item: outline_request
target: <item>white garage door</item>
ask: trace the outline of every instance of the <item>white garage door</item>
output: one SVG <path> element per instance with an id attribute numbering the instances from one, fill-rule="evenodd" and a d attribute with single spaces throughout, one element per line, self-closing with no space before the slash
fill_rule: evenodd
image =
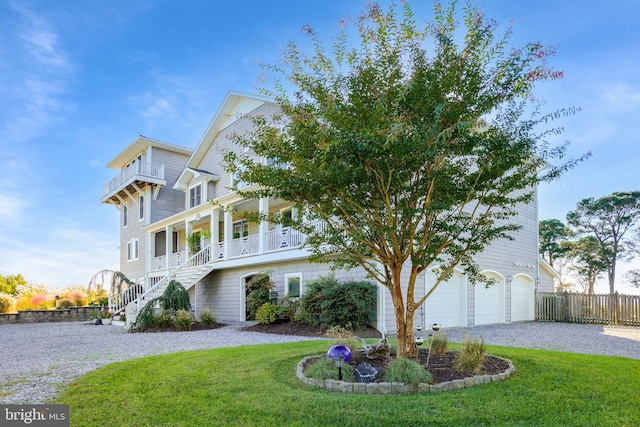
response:
<path id="1" fill-rule="evenodd" d="M 491 276 L 499 282 L 487 288 L 482 284 L 475 284 L 475 325 L 499 323 L 504 322 L 504 279 L 497 276 Z"/>
<path id="2" fill-rule="evenodd" d="M 534 304 L 535 298 L 534 285 L 534 281 L 530 278 L 526 276 L 515 276 L 511 284 L 511 321 L 529 321 L 535 319 Z"/>
<path id="3" fill-rule="evenodd" d="M 453 276 L 445 282 L 441 283 L 431 296 L 426 301 L 426 309 L 425 324 L 429 326 L 435 323 L 439 323 L 443 327 L 448 327 L 467 326 L 466 319 L 466 281 L 464 276 L 458 272 L 454 272 Z M 436 281 L 436 275 L 430 271 L 426 275 L 426 291 L 428 292 Z"/>

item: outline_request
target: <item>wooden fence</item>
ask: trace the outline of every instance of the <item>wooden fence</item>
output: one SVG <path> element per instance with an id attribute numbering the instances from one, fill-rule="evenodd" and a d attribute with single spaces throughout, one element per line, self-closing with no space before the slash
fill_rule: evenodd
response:
<path id="1" fill-rule="evenodd" d="M 640 326 L 640 295 L 602 294 L 560 293 L 551 293 L 539 292 L 537 298 L 537 320 L 543 320 L 577 323 L 589 323 Z"/>

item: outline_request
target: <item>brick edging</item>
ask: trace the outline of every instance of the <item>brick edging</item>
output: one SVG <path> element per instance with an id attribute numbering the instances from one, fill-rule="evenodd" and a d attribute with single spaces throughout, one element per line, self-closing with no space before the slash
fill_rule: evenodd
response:
<path id="1" fill-rule="evenodd" d="M 307 385 L 326 389 L 326 390 L 346 393 L 365 394 L 398 394 L 421 393 L 434 393 L 466 388 L 484 384 L 504 381 L 515 373 L 515 368 L 513 364 L 510 360 L 494 356 L 509 363 L 509 367 L 505 371 L 497 374 L 489 375 L 477 375 L 470 377 L 434 384 L 421 383 L 417 385 L 413 385 L 402 383 L 377 382 L 367 383 L 350 382 L 335 380 L 319 380 L 312 378 L 308 378 L 304 373 L 304 365 L 310 360 L 325 357 L 323 356 L 307 356 L 297 366 L 296 372 L 298 379 Z"/>

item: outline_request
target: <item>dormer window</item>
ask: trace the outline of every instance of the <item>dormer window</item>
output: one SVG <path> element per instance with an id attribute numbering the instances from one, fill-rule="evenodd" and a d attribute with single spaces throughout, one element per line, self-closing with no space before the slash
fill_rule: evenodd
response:
<path id="1" fill-rule="evenodd" d="M 189 203 L 188 208 L 192 208 L 201 204 L 202 202 L 202 184 L 199 184 L 189 189 Z"/>

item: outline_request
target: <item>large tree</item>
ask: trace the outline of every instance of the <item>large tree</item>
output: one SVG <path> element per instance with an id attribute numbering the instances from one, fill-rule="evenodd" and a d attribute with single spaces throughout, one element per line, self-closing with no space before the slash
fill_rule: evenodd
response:
<path id="1" fill-rule="evenodd" d="M 553 268 L 555 259 L 563 256 L 568 250 L 568 246 L 563 244 L 568 241 L 568 231 L 564 223 L 557 219 L 548 219 L 539 221 L 538 233 L 539 231 L 539 253 Z"/>
<path id="2" fill-rule="evenodd" d="M 543 180 L 554 180 L 577 160 L 551 166 L 552 160 L 563 156 L 567 145 L 551 146 L 545 139 L 554 129 L 537 130 L 539 125 L 568 112 L 541 115 L 533 108 L 533 89 L 537 81 L 559 77 L 559 73 L 547 67 L 546 58 L 554 52 L 535 42 L 516 49 L 509 46 L 510 28 L 501 36 L 496 36 L 496 25 L 471 4 L 463 7 L 461 32 L 455 2 L 447 7 L 435 5 L 433 22 L 419 28 L 408 3 L 403 1 L 400 12 L 394 4 L 384 11 L 378 3 L 369 4 L 356 23 L 359 42 L 351 46 L 346 25 L 328 52 L 313 28 L 303 28 L 313 44 L 310 56 L 293 41 L 285 47 L 280 65 L 265 65 L 266 79 L 274 79 L 272 88 L 263 91 L 278 102 L 282 113 L 273 117 L 256 117 L 254 131 L 234 137 L 243 150 L 226 152 L 227 169 L 248 185 L 235 189 L 246 198 L 274 197 L 295 202 L 304 214 L 296 216 L 263 215 L 259 218 L 288 223 L 307 234 L 312 261 L 332 262 L 335 268 L 360 267 L 388 290 L 395 309 L 399 356 L 414 355 L 414 314 L 439 285 L 452 275 L 455 266 L 462 267 L 472 282 L 489 286 L 493 281 L 482 274 L 473 257 L 497 239 L 512 239 L 519 227 L 514 220 L 519 205 L 531 202 L 536 184 Z M 423 271 L 438 266 L 436 281 L 426 293 L 415 282 Z"/>
<path id="3" fill-rule="evenodd" d="M 636 227 L 640 218 L 640 191 L 631 191 L 629 192 L 616 192 L 598 199 L 590 198 L 584 199 L 578 203 L 576 209 L 567 214 L 567 222 L 576 229 L 577 233 L 583 235 L 592 235 L 597 239 L 600 246 L 603 259 L 607 266 L 607 271 L 610 293 L 615 293 L 615 286 L 616 264 L 619 259 L 627 260 L 633 257 L 635 253 L 631 250 L 632 242 L 625 247 L 625 234 Z"/>
<path id="4" fill-rule="evenodd" d="M 566 255 L 569 259 L 574 272 L 574 276 L 583 289 L 584 293 L 594 294 L 594 289 L 596 281 L 607 269 L 606 255 L 603 255 L 601 247 L 598 240 L 593 236 L 589 235 L 581 238 L 575 241 L 567 242 L 563 245 L 567 250 Z"/>

